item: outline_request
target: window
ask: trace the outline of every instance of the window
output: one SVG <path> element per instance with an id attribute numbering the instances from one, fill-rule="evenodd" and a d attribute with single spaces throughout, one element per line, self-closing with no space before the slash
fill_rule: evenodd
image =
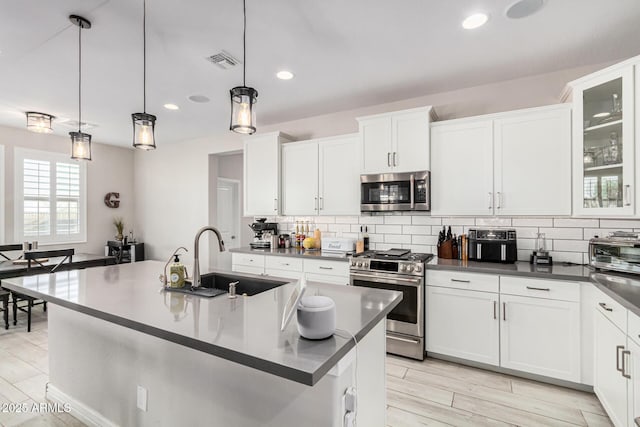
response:
<path id="1" fill-rule="evenodd" d="M 15 148 L 15 237 L 18 242 L 36 240 L 41 243 L 86 242 L 86 164 L 71 160 L 62 154 Z"/>

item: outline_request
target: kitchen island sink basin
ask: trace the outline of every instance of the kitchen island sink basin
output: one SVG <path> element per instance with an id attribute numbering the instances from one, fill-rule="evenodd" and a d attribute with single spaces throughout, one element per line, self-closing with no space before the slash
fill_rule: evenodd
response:
<path id="1" fill-rule="evenodd" d="M 201 288 L 194 290 L 190 290 L 190 283 L 187 283 L 184 288 L 167 288 L 168 291 L 177 292 L 205 297 L 212 297 L 228 293 L 230 283 L 236 283 L 236 294 L 241 295 L 245 294 L 248 296 L 252 296 L 286 284 L 288 282 L 265 279 L 258 279 L 240 275 L 215 272 L 201 275 Z"/>

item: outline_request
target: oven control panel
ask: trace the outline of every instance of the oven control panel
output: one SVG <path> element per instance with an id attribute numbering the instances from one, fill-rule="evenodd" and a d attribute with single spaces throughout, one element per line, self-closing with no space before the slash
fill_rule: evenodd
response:
<path id="1" fill-rule="evenodd" d="M 365 271 L 400 274 L 411 275 L 422 275 L 424 271 L 424 265 L 422 262 L 410 261 L 382 260 L 353 257 L 350 261 L 350 271 Z"/>

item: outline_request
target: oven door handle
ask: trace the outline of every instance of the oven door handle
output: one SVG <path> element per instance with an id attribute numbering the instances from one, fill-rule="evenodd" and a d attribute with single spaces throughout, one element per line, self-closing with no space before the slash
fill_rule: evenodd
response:
<path id="1" fill-rule="evenodd" d="M 390 339 L 403 342 L 414 344 L 417 344 L 421 341 L 414 339 L 410 339 L 396 336 L 394 335 L 388 334 L 386 335 L 387 339 Z"/>
<path id="2" fill-rule="evenodd" d="M 349 276 L 353 279 L 360 279 L 376 283 L 384 283 L 400 285 L 405 285 L 409 286 L 418 287 L 422 286 L 423 282 L 423 278 L 401 278 L 386 276 L 383 277 L 364 274 L 352 273 Z"/>

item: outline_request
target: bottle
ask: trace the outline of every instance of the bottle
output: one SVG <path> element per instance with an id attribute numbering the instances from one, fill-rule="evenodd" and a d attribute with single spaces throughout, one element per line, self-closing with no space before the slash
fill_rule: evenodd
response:
<path id="1" fill-rule="evenodd" d="M 311 236 L 310 232 L 309 221 L 306 221 L 305 226 L 305 238 Z"/>
<path id="2" fill-rule="evenodd" d="M 610 142 L 609 151 L 609 157 L 610 163 L 614 164 L 620 162 L 619 155 L 619 147 L 618 136 L 617 132 L 611 132 L 609 142 Z"/>
<path id="3" fill-rule="evenodd" d="M 300 246 L 300 230 L 299 223 L 300 222 L 296 221 L 295 234 L 295 245 L 294 243 L 295 248 L 299 248 Z"/>
<path id="4" fill-rule="evenodd" d="M 360 230 L 360 232 L 359 232 L 356 244 L 356 253 L 358 254 L 364 252 L 364 239 L 363 228 L 361 225 Z"/>
<path id="5" fill-rule="evenodd" d="M 364 229 L 364 234 L 363 238 L 364 242 L 364 251 L 368 251 L 369 249 L 369 241 L 368 228 L 366 225 Z"/>
<path id="6" fill-rule="evenodd" d="M 170 287 L 175 288 L 180 288 L 184 287 L 185 283 L 185 266 L 181 263 L 177 254 L 176 254 L 174 258 L 174 262 L 170 267 L 170 272 L 169 276 L 170 280 Z"/>
<path id="7" fill-rule="evenodd" d="M 321 232 L 319 228 L 316 228 L 314 232 L 315 246 L 316 249 L 320 249 L 321 247 Z"/>

